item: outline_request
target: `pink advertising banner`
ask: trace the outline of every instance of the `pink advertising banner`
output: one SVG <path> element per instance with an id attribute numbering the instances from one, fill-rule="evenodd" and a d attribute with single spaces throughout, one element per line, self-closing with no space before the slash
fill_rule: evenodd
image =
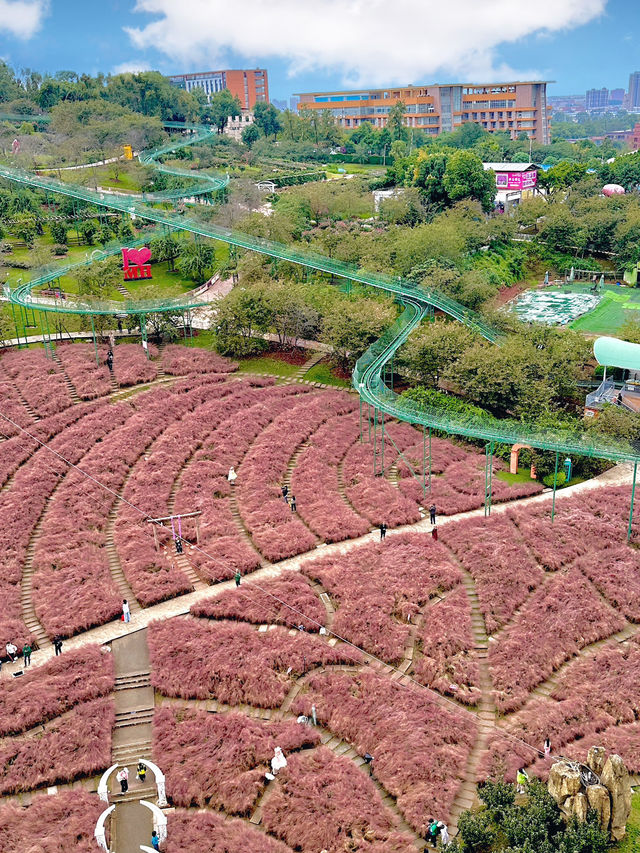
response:
<path id="1" fill-rule="evenodd" d="M 496 173 L 496 187 L 501 189 L 518 190 L 522 190 L 536 186 L 537 182 L 537 170 L 523 172 L 502 172 Z"/>

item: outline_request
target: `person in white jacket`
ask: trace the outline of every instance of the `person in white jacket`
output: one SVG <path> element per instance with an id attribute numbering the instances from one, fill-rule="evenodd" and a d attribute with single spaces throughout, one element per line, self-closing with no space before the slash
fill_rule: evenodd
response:
<path id="1" fill-rule="evenodd" d="M 228 473 L 228 481 L 232 486 L 234 485 L 237 478 L 237 474 L 235 471 L 233 466 L 231 466 Z"/>

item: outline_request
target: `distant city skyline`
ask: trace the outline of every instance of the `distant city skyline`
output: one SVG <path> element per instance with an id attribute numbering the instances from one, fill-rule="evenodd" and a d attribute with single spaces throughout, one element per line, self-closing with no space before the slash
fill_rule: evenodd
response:
<path id="1" fill-rule="evenodd" d="M 374 0 L 365 9 L 355 0 L 344 0 L 338 15 L 331 0 L 296 5 L 275 0 L 266 5 L 258 0 L 237 0 L 232 4 L 212 0 L 105 0 L 99 5 L 80 0 L 15 0 L 10 4 L 0 1 L 0 57 L 18 69 L 26 67 L 48 73 L 68 69 L 90 74 L 155 69 L 168 76 L 222 68 L 237 69 L 259 67 L 268 69 L 271 98 L 288 104 L 294 92 L 399 85 L 543 79 L 556 81 L 548 87 L 549 96 L 583 95 L 591 88 L 627 89 L 630 73 L 640 70 L 636 47 L 640 36 L 640 18 L 635 0 L 540 0 L 534 7 L 528 0 L 512 0 L 509 16 L 500 16 L 504 5 L 498 0 L 453 0 L 444 6 L 437 0 L 399 0 L 392 9 Z M 438 34 L 425 50 L 425 33 Z"/>

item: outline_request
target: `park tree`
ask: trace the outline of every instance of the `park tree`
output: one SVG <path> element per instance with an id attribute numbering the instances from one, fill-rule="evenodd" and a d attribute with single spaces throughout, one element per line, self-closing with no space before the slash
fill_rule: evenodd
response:
<path id="1" fill-rule="evenodd" d="M 84 220 L 79 227 L 79 231 L 85 244 L 90 246 L 94 244 L 96 235 L 98 231 L 98 226 L 94 220 Z"/>
<path id="2" fill-rule="evenodd" d="M 77 283 L 79 294 L 97 297 L 103 296 L 116 287 L 122 280 L 122 270 L 118 257 L 114 257 L 103 260 L 96 261 L 80 267 L 73 273 Z"/>
<path id="3" fill-rule="evenodd" d="M 580 222 L 566 205 L 556 205 L 550 208 L 540 229 L 540 239 L 553 249 L 562 252 L 569 252 L 575 247 L 584 246 L 586 235 Z"/>
<path id="4" fill-rule="evenodd" d="M 203 282 L 210 276 L 215 262 L 215 251 L 213 246 L 205 242 L 183 241 L 180 246 L 180 252 L 177 261 L 177 266 L 180 273 L 184 276 L 198 282 Z"/>
<path id="5" fill-rule="evenodd" d="M 287 348 L 295 347 L 299 339 L 315 339 L 319 331 L 320 316 L 318 311 L 308 304 L 304 286 L 287 281 L 283 282 L 269 283 L 264 286 L 266 294 L 266 303 L 272 311 L 272 321 L 281 346 Z"/>
<path id="6" fill-rule="evenodd" d="M 444 185 L 444 179 L 449 153 L 442 151 L 431 152 L 427 149 L 421 149 L 418 153 L 411 178 L 413 185 L 419 188 L 426 204 L 440 210 L 449 205 L 449 197 Z"/>
<path id="7" fill-rule="evenodd" d="M 394 319 L 395 311 L 390 303 L 363 298 L 355 298 L 331 305 L 324 318 L 322 338 L 324 342 L 332 346 L 334 358 L 342 368 L 351 367 L 356 361 Z"/>
<path id="8" fill-rule="evenodd" d="M 16 238 L 23 241 L 28 247 L 32 246 L 38 231 L 38 225 L 36 217 L 30 212 L 19 213 L 13 216 L 12 225 L 12 231 Z"/>
<path id="9" fill-rule="evenodd" d="M 59 245 L 67 245 L 68 241 L 67 225 L 64 221 L 56 220 L 51 223 L 50 227 L 51 235 L 55 243 Z"/>
<path id="10" fill-rule="evenodd" d="M 152 239 L 150 243 L 150 247 L 153 261 L 158 262 L 167 261 L 168 267 L 172 272 L 175 268 L 175 260 L 178 256 L 180 251 L 180 245 L 173 234 L 168 233 Z"/>
<path id="11" fill-rule="evenodd" d="M 467 198 L 479 201 L 484 211 L 489 212 L 493 210 L 495 194 L 495 176 L 491 170 L 485 171 L 482 162 L 478 156 L 471 151 L 459 150 L 451 154 L 447 161 L 443 181 L 444 187 L 451 202 L 453 203 Z"/>
<path id="12" fill-rule="evenodd" d="M 260 138 L 260 131 L 258 127 L 253 123 L 243 129 L 242 134 L 242 141 L 247 147 L 251 148 L 254 143 Z"/>
<path id="13" fill-rule="evenodd" d="M 266 137 L 273 135 L 274 141 L 280 128 L 280 123 L 278 111 L 273 105 L 265 102 L 258 102 L 254 108 L 254 123 L 264 135 Z"/>
<path id="14" fill-rule="evenodd" d="M 387 120 L 386 126 L 392 141 L 401 140 L 407 143 L 409 136 L 408 129 L 405 124 L 404 119 L 404 115 L 406 111 L 406 106 L 402 101 L 398 101 L 390 108 Z"/>
<path id="15" fill-rule="evenodd" d="M 259 285 L 251 287 L 235 287 L 219 304 L 217 315 L 216 338 L 216 348 L 221 354 L 229 356 L 245 356 L 260 352 L 267 346 L 261 335 L 271 327 L 274 313 L 268 301 L 267 293 Z"/>
<path id="16" fill-rule="evenodd" d="M 459 360 L 463 354 L 474 342 L 474 335 L 462 324 L 439 320 L 432 323 L 423 323 L 410 337 L 406 345 L 401 352 L 402 365 L 422 382 L 437 387 L 441 378 L 453 364 Z"/>
<path id="17" fill-rule="evenodd" d="M 241 115 L 242 111 L 239 99 L 231 94 L 230 90 L 224 89 L 212 95 L 208 107 L 208 114 L 211 121 L 216 127 L 219 134 L 223 134 L 228 122 L 229 118 Z"/>

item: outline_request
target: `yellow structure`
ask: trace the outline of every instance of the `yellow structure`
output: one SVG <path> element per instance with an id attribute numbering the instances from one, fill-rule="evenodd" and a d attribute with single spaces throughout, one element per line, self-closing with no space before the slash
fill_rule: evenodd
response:
<path id="1" fill-rule="evenodd" d="M 131 145 L 127 144 L 123 146 L 124 154 L 124 156 L 126 160 L 132 160 L 133 158 L 133 150 Z"/>

